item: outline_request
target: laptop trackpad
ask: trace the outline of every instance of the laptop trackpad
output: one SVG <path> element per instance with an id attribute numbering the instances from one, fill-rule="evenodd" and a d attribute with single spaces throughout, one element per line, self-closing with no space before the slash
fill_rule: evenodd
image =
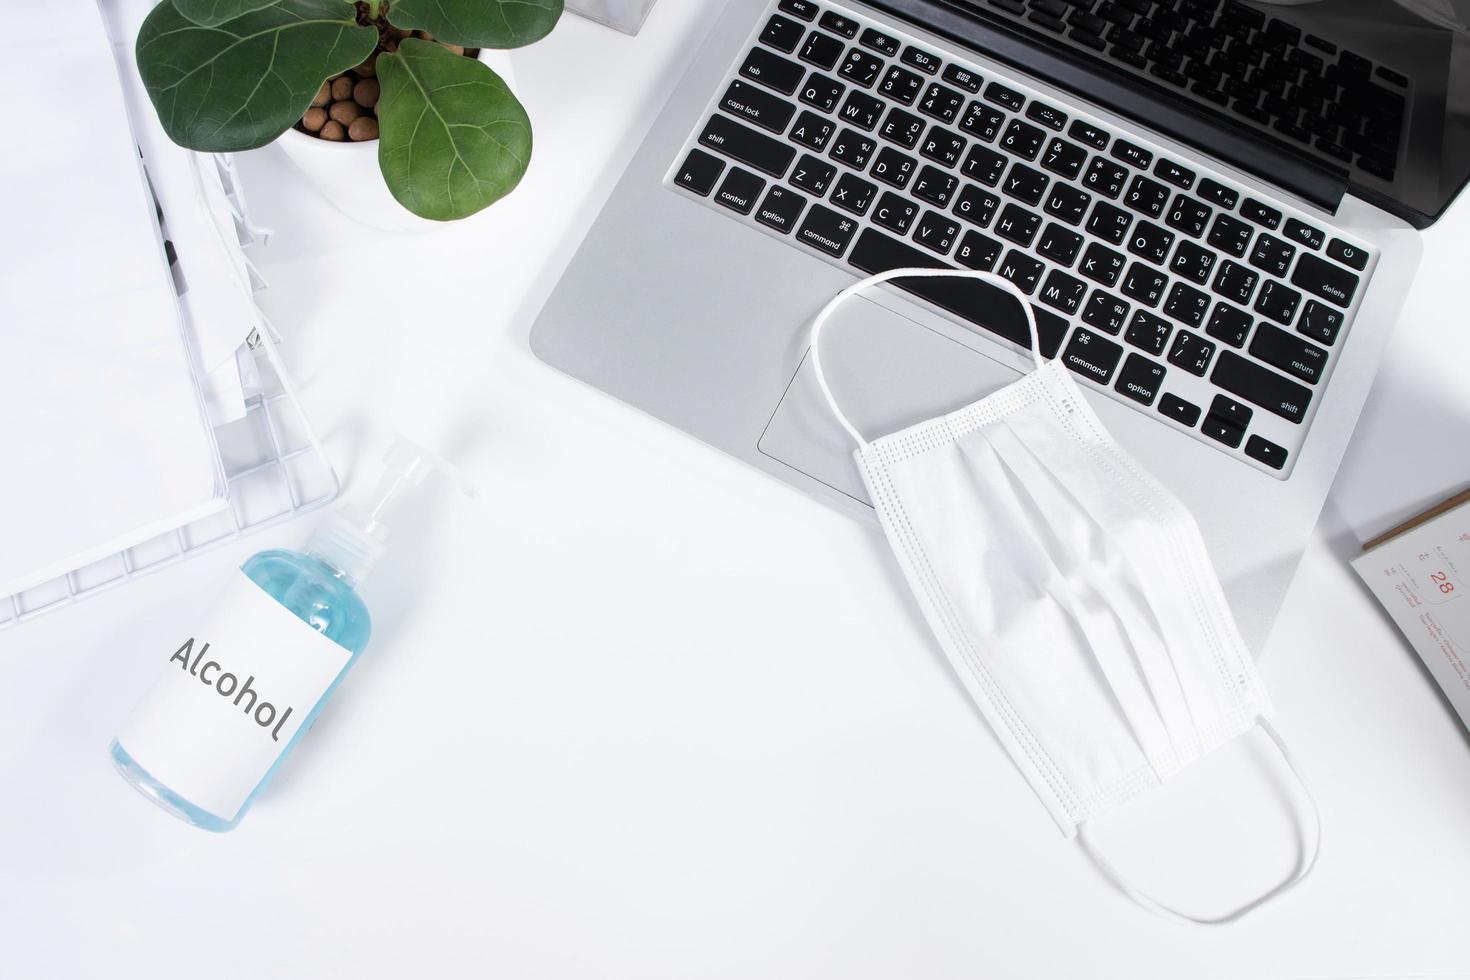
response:
<path id="1" fill-rule="evenodd" d="M 866 438 L 873 439 L 961 407 L 1017 379 L 1021 372 L 859 296 L 845 304 L 829 320 L 822 335 L 822 359 L 827 381 L 844 413 Z M 808 351 L 758 443 L 760 451 L 866 504 L 868 498 L 852 456 L 855 444 L 833 416 L 817 384 Z"/>

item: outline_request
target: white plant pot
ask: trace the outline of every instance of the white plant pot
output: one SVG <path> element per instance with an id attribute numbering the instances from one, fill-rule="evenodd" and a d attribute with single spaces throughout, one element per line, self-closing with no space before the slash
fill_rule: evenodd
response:
<path id="1" fill-rule="evenodd" d="M 280 136 L 275 143 L 309 182 L 343 213 L 364 224 L 389 231 L 416 232 L 439 227 L 442 223 L 422 218 L 408 211 L 390 193 L 379 168 L 377 140 L 360 142 L 323 140 L 293 128 Z M 497 73 L 514 92 L 515 83 L 509 51 L 482 49 L 479 59 Z"/>

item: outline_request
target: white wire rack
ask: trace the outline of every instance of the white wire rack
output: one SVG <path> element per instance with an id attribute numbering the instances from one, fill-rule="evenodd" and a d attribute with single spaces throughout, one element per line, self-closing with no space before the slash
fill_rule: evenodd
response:
<path id="1" fill-rule="evenodd" d="M 280 360 L 273 328 L 261 313 L 258 328 L 247 342 L 254 368 L 244 390 L 246 412 L 242 418 L 213 428 L 225 482 L 227 506 L 206 518 L 191 522 L 23 592 L 0 598 L 0 631 L 178 562 L 252 532 L 270 527 L 329 503 L 337 494 L 340 483 L 302 409 Z M 251 223 L 231 159 L 218 156 L 211 165 L 218 166 L 235 219 L 235 232 L 242 249 L 265 239 L 268 233 Z M 264 288 L 264 281 L 247 259 L 254 289 Z"/>

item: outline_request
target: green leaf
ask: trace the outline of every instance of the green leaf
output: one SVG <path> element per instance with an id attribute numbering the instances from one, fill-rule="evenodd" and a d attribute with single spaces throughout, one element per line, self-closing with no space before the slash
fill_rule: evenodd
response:
<path id="1" fill-rule="evenodd" d="M 377 108 L 380 127 L 379 163 L 392 195 L 412 213 L 434 220 L 451 220 L 468 216 L 494 203 L 514 189 L 527 169 L 532 149 L 531 123 L 524 109 L 500 77 L 482 63 L 451 52 L 435 43 L 409 38 L 401 42 L 396 53 L 379 55 L 377 69 L 382 88 Z"/>
<path id="2" fill-rule="evenodd" d="M 363 62 L 376 48 L 377 29 L 357 25 L 355 8 L 345 0 L 281 0 L 210 28 L 187 20 L 170 0 L 164 0 L 147 16 L 140 30 L 136 46 L 140 74 L 166 133 L 178 144 L 202 152 L 229 152 L 259 147 L 272 141 L 302 116 L 325 79 Z"/>
<path id="3" fill-rule="evenodd" d="M 395 0 L 388 9 L 388 20 L 399 29 L 415 29 L 427 31 L 440 41 L 465 46 L 503 49 L 520 47 L 537 41 L 551 31 L 563 11 L 563 0 Z"/>
<path id="4" fill-rule="evenodd" d="M 251 11 L 276 4 L 279 0 L 172 0 L 173 5 L 185 18 L 195 24 L 206 26 L 214 26 L 235 18 Z"/>

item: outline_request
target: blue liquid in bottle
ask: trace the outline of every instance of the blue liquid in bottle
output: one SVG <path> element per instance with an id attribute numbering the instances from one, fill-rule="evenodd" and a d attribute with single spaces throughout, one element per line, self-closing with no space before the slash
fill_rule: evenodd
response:
<path id="1" fill-rule="evenodd" d="M 111 758 L 122 776 L 158 805 L 194 826 L 219 833 L 234 829 L 318 715 L 368 643 L 371 629 L 370 616 L 350 577 L 320 556 L 281 549 L 260 552 L 243 563 L 242 570 L 251 580 L 305 624 L 349 651 L 352 655 L 274 762 L 233 818 L 224 818 L 198 807 L 149 775 L 114 738 L 110 747 Z"/>

